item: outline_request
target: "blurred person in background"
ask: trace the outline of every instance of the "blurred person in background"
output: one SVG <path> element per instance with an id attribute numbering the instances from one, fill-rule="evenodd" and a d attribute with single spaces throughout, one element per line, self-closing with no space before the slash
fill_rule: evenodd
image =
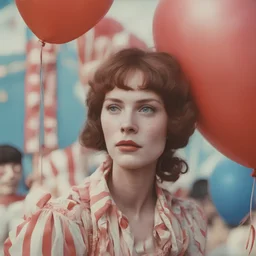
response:
<path id="1" fill-rule="evenodd" d="M 190 197 L 197 201 L 203 208 L 206 215 L 208 221 L 208 225 L 212 225 L 211 224 L 214 218 L 218 215 L 216 209 L 211 200 L 208 190 L 208 180 L 206 179 L 198 179 L 193 183 L 189 196 Z"/>
<path id="2" fill-rule="evenodd" d="M 252 243 L 253 247 L 250 255 L 256 255 L 256 248 L 252 233 L 249 238 L 250 225 L 252 224 L 256 229 L 255 211 L 254 213 L 253 211 L 253 218 L 254 216 L 252 223 L 250 221 L 249 215 L 248 218 L 242 223 L 238 226 L 234 227 L 235 226 L 229 226 L 230 230 L 226 239 L 225 243 L 215 249 L 214 249 L 206 256 L 248 256 Z M 248 248 L 246 248 L 247 242 L 248 244 Z"/>
<path id="3" fill-rule="evenodd" d="M 217 251 L 223 251 L 222 246 L 225 245 L 229 233 L 229 229 L 219 215 L 210 197 L 208 187 L 208 179 L 199 179 L 194 182 L 188 197 L 192 198 L 199 203 L 203 209 L 206 215 L 208 225 L 208 229 L 207 242 L 206 251 L 207 255 L 220 246 L 222 248 Z M 220 256 L 222 255 L 217 254 Z"/>
<path id="4" fill-rule="evenodd" d="M 15 227 L 17 223 L 21 221 L 23 216 L 22 213 L 22 209 L 24 197 L 17 194 L 17 190 L 20 182 L 22 178 L 22 153 L 16 148 L 10 145 L 0 145 L 0 255 L 2 255 L 2 250 L 3 244 L 5 240 L 8 236 L 8 232 Z"/>

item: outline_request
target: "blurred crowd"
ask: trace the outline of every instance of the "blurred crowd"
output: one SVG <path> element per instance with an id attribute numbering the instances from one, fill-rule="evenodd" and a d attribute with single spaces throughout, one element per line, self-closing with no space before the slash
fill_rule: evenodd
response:
<path id="1" fill-rule="evenodd" d="M 248 251 L 246 251 L 246 247 L 247 241 L 249 237 L 250 225 L 249 219 L 245 220 L 241 225 L 236 226 L 232 226 L 225 222 L 218 213 L 211 199 L 209 192 L 209 183 L 207 179 L 199 179 L 194 182 L 192 189 L 188 192 L 186 196 L 196 200 L 199 205 L 203 208 L 205 213 L 208 220 L 207 250 L 206 253 L 207 256 L 241 256 L 248 255 Z M 253 247 L 252 255 L 256 255 L 256 247 Z"/>

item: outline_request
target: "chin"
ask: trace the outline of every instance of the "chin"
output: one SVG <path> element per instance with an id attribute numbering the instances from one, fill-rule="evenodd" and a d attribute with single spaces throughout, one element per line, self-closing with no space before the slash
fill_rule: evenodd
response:
<path id="1" fill-rule="evenodd" d="M 130 170 L 134 170 L 144 168 L 144 167 L 149 165 L 151 164 L 147 161 L 146 161 L 141 157 L 137 156 L 127 155 L 128 156 L 124 156 L 120 157 L 119 155 L 117 162 L 116 160 L 116 164 L 124 169 Z M 115 161 L 114 158 L 113 160 Z"/>

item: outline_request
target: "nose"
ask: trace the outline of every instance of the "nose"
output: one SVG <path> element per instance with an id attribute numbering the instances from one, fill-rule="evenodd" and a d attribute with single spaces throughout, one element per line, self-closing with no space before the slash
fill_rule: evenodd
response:
<path id="1" fill-rule="evenodd" d="M 125 118 L 121 124 L 121 133 L 122 133 L 133 134 L 131 133 L 136 134 L 138 131 L 138 126 L 135 121 L 132 115 L 133 114 L 129 114 L 125 116 Z"/>
<path id="2" fill-rule="evenodd" d="M 135 133 L 133 134 L 137 133 L 137 131 L 135 127 L 133 126 L 127 125 L 123 125 L 121 128 L 121 132 L 124 133 L 130 134 L 131 133 Z"/>

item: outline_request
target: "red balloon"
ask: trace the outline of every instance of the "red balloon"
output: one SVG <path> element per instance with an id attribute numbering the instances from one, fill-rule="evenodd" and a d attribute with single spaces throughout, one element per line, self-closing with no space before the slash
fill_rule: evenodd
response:
<path id="1" fill-rule="evenodd" d="M 66 43 L 75 39 L 87 32 L 103 18 L 110 8 L 114 0 L 16 0 L 16 4 L 19 11 L 26 24 L 37 37 L 44 42 L 58 44 Z"/>
<path id="2" fill-rule="evenodd" d="M 256 1 L 246 0 L 161 0 L 156 10 L 153 25 L 154 38 L 157 50 L 169 52 L 177 57 L 192 83 L 192 91 L 200 112 L 199 125 L 200 130 L 207 140 L 221 152 L 233 160 L 251 168 L 256 168 L 256 92 Z"/>

